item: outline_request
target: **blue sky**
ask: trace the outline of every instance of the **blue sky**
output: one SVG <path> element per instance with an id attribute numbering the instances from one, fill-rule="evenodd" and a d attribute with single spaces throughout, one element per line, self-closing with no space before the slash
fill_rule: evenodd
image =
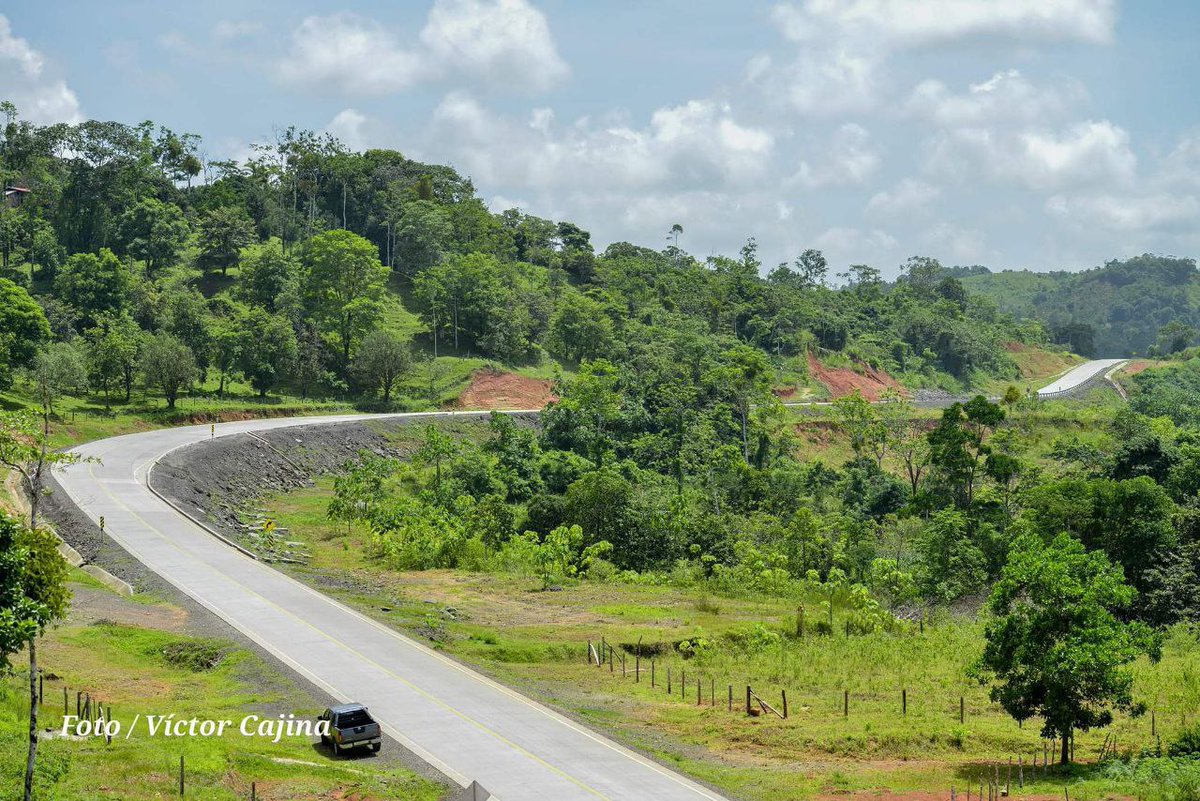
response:
<path id="1" fill-rule="evenodd" d="M 685 228 L 680 244 L 697 256 L 736 252 L 748 235 L 756 237 L 768 268 L 810 246 L 825 250 L 836 270 L 864 261 L 892 276 L 908 255 L 932 255 L 948 263 L 1072 270 L 1147 251 L 1194 257 L 1200 249 L 1200 104 L 1191 85 L 1200 70 L 1200 4 L 1183 0 L 808 0 L 781 3 L 687 2 L 569 2 L 565 0 L 424 0 L 404 3 L 218 2 L 188 4 L 115 1 L 11 4 L 0 17 L 0 91 L 37 122 L 88 118 L 149 120 L 203 135 L 208 158 L 238 157 L 288 124 L 333 132 L 351 147 L 392 147 L 416 158 L 453 165 L 473 178 L 480 195 L 496 210 L 516 205 L 534 214 L 575 220 L 601 245 L 622 239 L 658 247 L 676 221 Z"/>

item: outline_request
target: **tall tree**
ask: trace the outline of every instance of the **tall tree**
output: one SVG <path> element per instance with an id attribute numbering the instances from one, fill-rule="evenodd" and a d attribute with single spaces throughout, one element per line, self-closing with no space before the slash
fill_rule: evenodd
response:
<path id="1" fill-rule="evenodd" d="M 121 217 L 118 234 L 127 254 L 145 262 L 147 273 L 152 276 L 160 269 L 174 265 L 190 231 L 186 219 L 178 206 L 147 197 L 129 208 Z"/>
<path id="2" fill-rule="evenodd" d="M 237 264 L 241 250 L 251 244 L 254 240 L 253 222 L 241 207 L 234 206 L 221 206 L 205 213 L 200 222 L 198 234 L 199 251 L 196 263 L 204 272 L 219 270 L 225 276 L 228 268 Z"/>
<path id="3" fill-rule="evenodd" d="M 343 369 L 349 366 L 353 346 L 377 318 L 380 312 L 380 301 L 389 273 L 381 263 L 375 245 L 354 233 L 344 230 L 333 230 L 314 236 L 305 246 L 303 258 L 306 270 L 304 291 L 312 311 L 339 343 Z"/>
<path id="4" fill-rule="evenodd" d="M 297 345 L 295 333 L 289 321 L 285 318 L 269 315 L 265 310 L 254 308 L 242 319 L 240 327 L 240 342 L 237 349 L 238 357 L 238 367 L 261 397 L 265 397 L 291 370 L 297 356 Z"/>
<path id="5" fill-rule="evenodd" d="M 266 242 L 248 247 L 242 255 L 241 275 L 233 291 L 244 301 L 264 308 L 273 313 L 280 310 L 282 297 L 296 288 L 301 268 L 299 261 L 292 255 L 284 252 L 281 241 L 275 237 Z"/>
<path id="6" fill-rule="evenodd" d="M 176 337 L 168 333 L 163 332 L 147 338 L 142 355 L 142 370 L 147 384 L 158 387 L 162 391 L 169 409 L 174 409 L 181 390 L 191 384 L 198 374 L 197 364 L 191 350 Z"/>
<path id="7" fill-rule="evenodd" d="M 381 391 L 384 404 L 389 404 L 394 384 L 411 368 L 411 355 L 407 344 L 395 334 L 387 330 L 377 329 L 364 338 L 355 357 L 354 364 L 355 372 L 364 385 Z"/>
<path id="8" fill-rule="evenodd" d="M 5 389 L 11 384 L 13 368 L 30 365 L 41 343 L 49 339 L 51 334 L 50 325 L 43 310 L 24 288 L 5 278 L 0 278 L 0 389 Z"/>
<path id="9" fill-rule="evenodd" d="M 127 268 L 111 250 L 104 248 L 98 254 L 82 253 L 72 255 L 58 271 L 53 283 L 55 294 L 79 312 L 79 324 L 81 328 L 92 327 L 101 315 L 119 313 L 128 301 L 132 280 Z"/>
<path id="10" fill-rule="evenodd" d="M 48 626 L 66 618 L 71 594 L 67 586 L 68 565 L 58 550 L 58 538 L 46 528 L 20 528 L 17 546 L 24 554 L 22 592 L 33 614 L 26 644 L 29 657 L 29 698 L 30 702 L 27 756 L 24 783 L 24 800 L 33 800 L 33 783 L 39 738 L 38 717 L 38 670 L 37 642 Z M 4 537 L 0 535 L 0 548 L 4 547 Z"/>
<path id="11" fill-rule="evenodd" d="M 986 605 L 991 618 L 985 625 L 986 646 L 974 669 L 982 680 L 991 681 L 991 697 L 1020 722 L 1037 715 L 1043 719 L 1042 736 L 1061 740 L 1061 764 L 1069 763 L 1072 732 L 1110 725 L 1113 710 L 1136 710 L 1132 694 L 1133 676 L 1129 666 L 1142 653 L 1158 658 L 1159 641 L 1143 623 L 1123 623 L 1118 616 L 1129 607 L 1135 591 L 1124 582 L 1121 571 L 1100 552 L 1087 552 L 1081 542 L 1063 532 L 1047 543 L 1038 533 L 1024 532 L 1012 545 L 1008 562 Z"/>

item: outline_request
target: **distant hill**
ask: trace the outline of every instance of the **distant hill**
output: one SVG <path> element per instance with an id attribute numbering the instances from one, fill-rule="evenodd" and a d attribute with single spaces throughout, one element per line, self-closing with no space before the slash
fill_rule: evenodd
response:
<path id="1" fill-rule="evenodd" d="M 1145 254 L 1123 261 L 1108 261 L 1104 266 L 1077 273 L 1061 271 L 1043 273 L 1010 270 L 994 273 L 975 267 L 953 269 L 968 292 L 988 297 L 1003 311 L 1021 318 L 1037 319 L 1047 326 L 1053 339 L 1084 355 L 1107 357 L 1144 355 L 1157 340 L 1160 328 L 1173 320 L 1200 328 L 1200 276 L 1194 259 Z"/>

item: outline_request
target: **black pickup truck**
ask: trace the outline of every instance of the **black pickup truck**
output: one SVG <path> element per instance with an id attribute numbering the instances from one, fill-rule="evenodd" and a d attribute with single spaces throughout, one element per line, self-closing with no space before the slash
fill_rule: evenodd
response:
<path id="1" fill-rule="evenodd" d="M 349 703 L 331 707 L 325 710 L 317 721 L 329 721 L 329 735 L 321 734 L 322 744 L 330 744 L 335 754 L 343 753 L 359 747 L 369 746 L 374 753 L 381 749 L 381 730 L 379 724 L 375 722 L 364 705 L 356 703 Z"/>

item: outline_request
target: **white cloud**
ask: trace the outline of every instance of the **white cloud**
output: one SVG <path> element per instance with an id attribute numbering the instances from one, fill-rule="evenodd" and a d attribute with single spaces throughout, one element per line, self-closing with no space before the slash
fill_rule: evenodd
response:
<path id="1" fill-rule="evenodd" d="M 875 57 L 842 48 L 822 49 L 807 50 L 791 63 L 777 69 L 763 68 L 749 74 L 750 80 L 761 84 L 769 95 L 782 98 L 794 109 L 802 113 L 823 116 L 833 116 L 865 111 L 875 106 L 879 87 L 876 75 L 878 61 Z"/>
<path id="2" fill-rule="evenodd" d="M 547 89 L 565 77 L 569 69 L 559 56 L 543 14 L 524 0 L 436 0 L 416 43 L 406 43 L 371 19 L 345 13 L 306 17 L 292 33 L 291 50 L 275 67 L 281 81 L 303 88 L 318 86 L 362 95 L 394 93 L 420 83 L 461 75 L 492 86 L 531 91 Z"/>
<path id="3" fill-rule="evenodd" d="M 982 177 L 998 182 L 1011 183 L 1035 190 L 1060 190 L 1088 186 L 1129 185 L 1135 178 L 1137 159 L 1131 148 L 1128 132 L 1107 120 L 1089 121 L 1074 124 L 1057 132 L 1040 129 L 1004 131 L 993 128 L 967 127 L 942 133 L 932 141 L 927 166 L 930 172 L 964 181 Z"/>
<path id="4" fill-rule="evenodd" d="M 922 235 L 922 241 L 939 258 L 957 263 L 977 263 L 988 260 L 992 254 L 987 251 L 984 232 L 971 228 L 966 228 L 943 222 L 935 225 Z"/>
<path id="5" fill-rule="evenodd" d="M 870 133 L 859 124 L 849 123 L 839 128 L 827 153 L 814 163 L 802 161 L 794 179 L 802 185 L 811 188 L 862 184 L 879 167 L 880 155 L 872 143 Z"/>
<path id="6" fill-rule="evenodd" d="M 838 0 L 806 0 L 774 6 L 770 17 L 784 37 L 795 44 L 798 52 L 791 62 L 779 65 L 757 56 L 747 70 L 747 81 L 762 85 L 771 96 L 784 98 L 795 109 L 808 114 L 836 115 L 874 109 L 887 82 L 886 61 L 897 52 L 980 37 L 1024 44 L 1034 40 L 1073 40 L 1096 43 L 1111 42 L 1116 18 L 1114 0 Z"/>
<path id="7" fill-rule="evenodd" d="M 1080 196 L 1053 196 L 1046 203 L 1047 212 L 1072 224 L 1088 230 L 1150 231 L 1194 226 L 1200 219 L 1200 201 L 1194 195 L 1155 194 L 1136 196 L 1117 196 L 1109 194 Z"/>
<path id="8" fill-rule="evenodd" d="M 368 122 L 367 116 L 352 108 L 347 108 L 338 113 L 326 126 L 325 131 L 338 139 L 350 150 L 361 151 L 370 146 L 363 128 Z"/>
<path id="9" fill-rule="evenodd" d="M 865 209 L 868 213 L 888 217 L 923 212 L 940 197 L 942 191 L 938 187 L 920 180 L 905 178 L 890 189 L 879 191 L 870 198 Z"/>
<path id="10" fill-rule="evenodd" d="M 83 119 L 78 98 L 64 80 L 46 75 L 45 57 L 25 40 L 14 35 L 7 17 L 0 13 L 0 100 L 9 100 L 16 105 L 22 118 L 41 124 L 61 122 L 78 122 Z"/>
<path id="11" fill-rule="evenodd" d="M 524 0 L 497 0 L 491 3 L 480 0 L 438 0 L 430 12 L 427 24 L 420 34 L 420 40 L 434 58 L 443 63 L 498 84 L 511 83 L 531 89 L 547 89 L 566 76 L 568 68 L 559 56 L 544 15 Z"/>
<path id="12" fill-rule="evenodd" d="M 569 189 L 584 185 L 600 190 L 608 188 L 632 191 L 669 186 L 681 191 L 715 187 L 746 187 L 766 177 L 774 137 L 766 130 L 738 123 L 729 106 L 713 101 L 693 101 L 656 110 L 645 127 L 634 127 L 624 120 L 596 121 L 584 118 L 564 127 L 556 124 L 552 116 L 536 110 L 528 122 L 490 112 L 471 96 L 457 91 L 446 96 L 434 112 L 429 140 L 443 154 L 448 153 L 478 179 L 508 186 Z"/>
<path id="13" fill-rule="evenodd" d="M 835 226 L 824 231 L 815 237 L 812 246 L 825 252 L 831 263 L 839 265 L 862 262 L 881 264 L 897 258 L 899 243 L 897 239 L 885 231 L 878 229 L 863 229 L 845 226 Z"/>
<path id="14" fill-rule="evenodd" d="M 414 52 L 399 45 L 395 38 L 374 22 L 354 15 L 342 13 L 324 17 L 311 16 L 303 20 L 293 32 L 291 52 L 277 65 L 278 75 L 284 82 L 303 87 L 316 85 L 358 94 L 378 94 L 404 89 L 428 76 L 431 67 Z"/>
<path id="15" fill-rule="evenodd" d="M 989 80 L 970 85 L 965 93 L 953 94 L 943 82 L 934 79 L 926 80 L 917 85 L 905 106 L 907 112 L 942 127 L 972 126 L 1002 123 L 1041 122 L 1056 117 L 1086 99 L 1086 90 L 1077 81 L 1066 81 L 1061 88 L 1042 88 L 1034 85 L 1015 69 L 995 73 Z"/>
<path id="16" fill-rule="evenodd" d="M 1005 37 L 1021 41 L 1034 38 L 1050 40 L 1075 40 L 1102 43 L 1112 40 L 1116 14 L 1114 0 L 922 0 L 807 0 L 801 3 L 776 6 L 773 17 L 789 39 L 803 44 L 826 37 L 830 31 L 891 45 L 913 47 L 975 36 Z"/>

